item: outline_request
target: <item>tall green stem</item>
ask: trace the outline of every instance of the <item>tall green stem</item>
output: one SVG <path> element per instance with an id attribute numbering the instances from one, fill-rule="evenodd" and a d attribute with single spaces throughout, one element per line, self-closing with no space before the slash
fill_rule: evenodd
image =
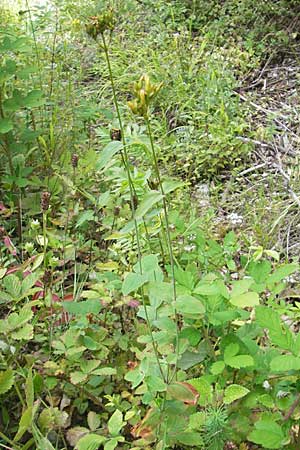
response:
<path id="1" fill-rule="evenodd" d="M 117 115 L 119 126 L 121 133 L 121 137 L 123 150 L 122 159 L 127 175 L 130 193 L 131 209 L 132 215 L 132 219 L 134 223 L 136 237 L 137 243 L 138 254 L 139 268 L 142 274 L 142 261 L 141 263 L 142 256 L 139 235 L 138 225 L 136 220 L 134 216 L 135 208 L 135 204 L 134 200 L 135 192 L 130 170 L 127 146 L 125 138 L 124 129 L 121 115 L 116 93 L 115 85 L 113 75 L 107 44 L 105 38 L 104 33 L 101 34 L 103 48 L 109 73 L 109 75 L 113 96 L 113 100 Z M 141 293 L 144 310 L 147 324 L 151 338 L 151 342 L 162 378 L 165 382 L 167 381 L 165 377 L 159 357 L 156 344 L 154 340 L 147 308 L 145 296 L 142 287 L 141 289 Z"/>
<path id="2" fill-rule="evenodd" d="M 162 200 L 166 227 L 166 233 L 170 260 L 172 279 L 173 292 L 173 296 L 174 304 L 176 304 L 177 292 L 176 293 L 175 271 L 174 254 L 173 256 L 172 242 L 170 232 L 170 228 L 169 224 L 167 203 L 163 185 L 160 174 L 154 143 L 150 121 L 148 115 L 145 119 L 151 148 L 155 172 L 156 176 L 162 196 Z M 176 330 L 176 358 L 174 370 L 171 376 L 170 381 L 176 376 L 178 362 L 179 356 L 179 330 L 178 323 L 179 319 L 175 306 Z"/>

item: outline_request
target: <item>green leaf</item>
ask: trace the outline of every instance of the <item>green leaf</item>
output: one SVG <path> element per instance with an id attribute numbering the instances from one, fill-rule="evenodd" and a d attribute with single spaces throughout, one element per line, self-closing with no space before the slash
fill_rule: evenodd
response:
<path id="1" fill-rule="evenodd" d="M 32 424 L 33 408 L 31 407 L 29 408 L 27 408 L 23 413 L 20 420 L 18 429 L 17 433 L 14 438 L 14 441 L 19 441 L 25 433 L 31 426 Z"/>
<path id="2" fill-rule="evenodd" d="M 96 163 L 96 170 L 102 171 L 101 170 L 105 169 L 108 164 L 111 163 L 113 156 L 120 151 L 123 147 L 123 146 L 122 142 L 118 141 L 112 141 L 104 147 L 100 156 L 100 157 Z"/>
<path id="3" fill-rule="evenodd" d="M 74 372 L 73 371 L 70 375 L 71 382 L 76 385 L 81 383 L 87 380 L 88 375 L 82 372 L 78 371 Z"/>
<path id="4" fill-rule="evenodd" d="M 255 281 L 257 283 L 264 283 L 267 279 L 269 274 L 270 274 L 272 266 L 270 262 L 265 260 L 264 261 L 260 260 L 255 262 L 254 261 L 250 263 L 248 267 L 248 271 L 250 275 Z"/>
<path id="5" fill-rule="evenodd" d="M 158 258 L 156 255 L 150 254 L 142 257 L 141 261 L 142 271 L 140 269 L 140 264 L 138 263 L 137 262 L 134 266 L 134 270 L 135 272 L 140 274 L 144 274 L 149 282 L 152 281 L 156 283 L 158 282 L 162 282 L 164 277 L 163 274 L 162 270 L 159 266 Z"/>
<path id="6" fill-rule="evenodd" d="M 270 369 L 274 372 L 285 372 L 293 370 L 300 370 L 300 358 L 292 355 L 283 355 L 275 357 L 271 362 L 270 365 Z"/>
<path id="7" fill-rule="evenodd" d="M 236 343 L 231 343 L 225 348 L 224 355 L 225 360 L 230 357 L 237 355 L 239 351 L 239 345 Z"/>
<path id="8" fill-rule="evenodd" d="M 3 279 L 3 286 L 8 293 L 15 299 L 17 299 L 18 298 L 21 292 L 21 282 L 17 276 L 12 274 L 13 275 L 9 275 Z"/>
<path id="9" fill-rule="evenodd" d="M 253 284 L 253 280 L 250 278 L 245 278 L 242 280 L 240 280 L 233 282 L 232 287 L 231 296 L 234 297 L 239 296 L 247 292 L 252 284 Z"/>
<path id="10" fill-rule="evenodd" d="M 154 393 L 159 392 L 163 392 L 166 390 L 166 386 L 163 380 L 159 377 L 154 375 L 151 375 L 145 378 L 145 382 L 147 385 L 150 392 Z"/>
<path id="11" fill-rule="evenodd" d="M 165 181 L 162 183 L 164 194 L 167 194 L 175 190 L 180 187 L 183 187 L 184 185 L 184 183 L 179 181 L 171 180 L 167 180 L 169 181 Z"/>
<path id="12" fill-rule="evenodd" d="M 83 373 L 88 374 L 94 371 L 99 366 L 101 361 L 99 360 L 91 359 L 89 360 L 82 360 L 80 364 L 80 369 L 81 369 Z"/>
<path id="13" fill-rule="evenodd" d="M 26 403 L 28 408 L 31 407 L 33 407 L 34 399 L 34 387 L 32 373 L 32 368 L 31 368 L 27 370 L 29 371 L 28 372 L 26 380 L 25 387 Z"/>
<path id="14" fill-rule="evenodd" d="M 87 222 L 92 221 L 96 219 L 95 214 L 96 213 L 92 210 L 87 210 L 80 214 L 79 218 L 78 219 L 76 225 L 76 229 Z"/>
<path id="15" fill-rule="evenodd" d="M 178 367 L 181 369 L 186 370 L 198 364 L 204 360 L 207 355 L 207 349 L 203 348 L 202 351 L 198 352 L 192 352 L 188 350 L 184 352 L 178 362 Z"/>
<path id="16" fill-rule="evenodd" d="M 214 375 L 218 375 L 223 372 L 224 368 L 225 370 L 225 365 L 224 361 L 217 361 L 213 363 L 210 369 L 211 373 Z"/>
<path id="17" fill-rule="evenodd" d="M 13 385 L 14 383 L 14 372 L 10 369 L 9 369 L 5 371 L 0 371 L 0 395 L 5 393 L 9 391 Z"/>
<path id="18" fill-rule="evenodd" d="M 265 306 L 259 306 L 255 308 L 256 314 L 256 320 L 259 325 L 263 328 L 267 328 L 269 331 L 269 336 L 273 344 L 277 345 L 283 349 L 288 350 L 296 354 L 297 354 L 296 346 L 295 345 L 293 335 L 290 329 L 282 322 L 279 314 L 275 311 Z"/>
<path id="19" fill-rule="evenodd" d="M 6 118 L 2 118 L 1 120 L 0 118 L 0 133 L 3 134 L 7 133 L 13 129 L 13 123 L 10 119 Z"/>
<path id="20" fill-rule="evenodd" d="M 122 291 L 123 295 L 127 295 L 132 292 L 137 290 L 147 282 L 147 278 L 145 274 L 142 275 L 137 273 L 129 273 L 124 280 L 122 286 Z"/>
<path id="21" fill-rule="evenodd" d="M 32 91 L 28 93 L 26 97 L 24 97 L 22 102 L 24 107 L 30 108 L 43 106 L 45 102 L 45 100 L 43 96 L 43 92 L 40 90 L 32 90 Z"/>
<path id="22" fill-rule="evenodd" d="M 180 314 L 195 315 L 204 314 L 205 310 L 204 306 L 201 301 L 194 297 L 186 294 L 187 295 L 181 295 L 177 297 L 175 304 L 176 309 Z"/>
<path id="23" fill-rule="evenodd" d="M 170 283 L 160 282 L 154 282 L 154 281 L 149 283 L 148 287 L 149 289 L 149 293 L 148 293 L 150 301 L 150 305 L 156 309 L 164 302 L 164 303 L 169 304 L 172 302 L 173 298 L 173 288 L 171 284 Z"/>
<path id="24" fill-rule="evenodd" d="M 123 422 L 123 415 L 121 411 L 117 409 L 110 418 L 107 425 L 108 425 L 108 429 L 110 434 L 113 436 L 114 436 L 118 435 L 121 429 L 121 428 L 127 423 Z"/>
<path id="25" fill-rule="evenodd" d="M 196 405 L 199 397 L 199 394 L 197 390 L 193 385 L 188 382 L 175 382 L 168 385 L 167 389 L 167 393 L 173 398 L 177 400 L 179 400 L 186 404 L 192 405 Z"/>
<path id="26" fill-rule="evenodd" d="M 104 450 L 114 450 L 117 446 L 119 441 L 125 439 L 122 437 L 116 437 L 118 438 L 113 438 L 108 440 L 105 444 L 104 446 Z"/>
<path id="27" fill-rule="evenodd" d="M 243 397 L 249 393 L 250 391 L 246 388 L 242 386 L 236 384 L 232 384 L 225 389 L 224 402 L 226 404 L 230 404 L 235 401 Z"/>
<path id="28" fill-rule="evenodd" d="M 248 440 L 262 446 L 263 448 L 268 449 L 282 449 L 285 440 L 285 436 L 283 432 L 282 427 L 277 424 L 271 416 L 264 415 L 259 421 L 255 423 L 255 429 L 248 435 Z"/>
<path id="29" fill-rule="evenodd" d="M 100 419 L 99 414 L 98 414 L 93 411 L 89 411 L 87 418 L 88 425 L 91 431 L 95 431 L 100 425 Z"/>
<path id="30" fill-rule="evenodd" d="M 84 301 L 78 302 L 62 302 L 63 308 L 68 312 L 72 314 L 79 315 L 93 314 L 97 314 L 99 313 L 102 306 L 100 300 L 94 299 L 89 299 Z"/>
<path id="31" fill-rule="evenodd" d="M 96 369 L 97 370 L 93 371 L 93 375 L 104 376 L 110 376 L 118 374 L 115 368 L 107 367 L 102 367 L 104 368 Z"/>
<path id="32" fill-rule="evenodd" d="M 76 450 L 98 450 L 101 445 L 106 441 L 106 438 L 102 436 L 95 434 L 91 433 L 91 434 L 86 435 L 77 441 Z"/>
<path id="33" fill-rule="evenodd" d="M 137 220 L 143 218 L 152 207 L 157 203 L 161 201 L 163 197 L 162 194 L 156 191 L 149 191 L 144 197 L 144 198 L 138 207 L 135 213 L 135 219 Z"/>
<path id="34" fill-rule="evenodd" d="M 278 268 L 270 275 L 268 280 L 267 281 L 267 285 L 269 286 L 282 280 L 286 277 L 299 270 L 299 265 L 294 263 L 290 263 L 292 264 L 286 264 Z"/>
<path id="35" fill-rule="evenodd" d="M 259 297 L 257 293 L 253 292 L 247 292 L 236 296 L 232 296 L 230 300 L 231 303 L 235 306 L 240 307 L 238 308 L 252 307 L 258 305 L 259 305 Z"/>
<path id="36" fill-rule="evenodd" d="M 231 367 L 236 368 L 240 368 L 252 366 L 254 365 L 254 361 L 251 355 L 237 355 L 237 354 L 239 350 L 239 345 L 236 343 L 230 343 L 225 349 L 224 354 L 224 358 L 225 364 Z"/>
<path id="37" fill-rule="evenodd" d="M 197 378 L 189 379 L 188 382 L 190 384 L 195 388 L 200 395 L 199 402 L 200 405 L 203 406 L 210 404 L 212 400 L 212 387 L 205 377 L 201 377 Z"/>
<path id="38" fill-rule="evenodd" d="M 33 330 L 33 326 L 30 324 L 25 324 L 25 325 L 15 331 L 12 332 L 11 335 L 12 338 L 18 340 L 28 340 L 33 339 L 33 334 L 34 336 Z"/>
<path id="39" fill-rule="evenodd" d="M 227 365 L 234 368 L 238 368 L 238 369 L 246 367 L 250 367 L 254 365 L 254 361 L 251 355 L 239 355 L 237 356 L 231 357 L 225 360 L 226 365 Z"/>
<path id="40" fill-rule="evenodd" d="M 177 441 L 184 445 L 189 446 L 195 446 L 198 448 L 202 448 L 204 444 L 202 435 L 199 433 L 191 431 L 187 431 L 177 434 L 176 437 Z"/>

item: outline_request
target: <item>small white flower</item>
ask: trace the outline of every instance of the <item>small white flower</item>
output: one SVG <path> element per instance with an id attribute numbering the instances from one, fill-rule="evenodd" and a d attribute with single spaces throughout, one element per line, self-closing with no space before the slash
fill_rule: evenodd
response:
<path id="1" fill-rule="evenodd" d="M 265 380 L 262 385 L 264 389 L 269 390 L 271 389 L 271 386 L 269 382 L 267 381 L 269 380 Z"/>
<path id="2" fill-rule="evenodd" d="M 239 215 L 238 214 L 233 212 L 226 217 L 233 226 L 238 226 L 242 224 L 243 222 L 243 216 Z"/>
<path id="3" fill-rule="evenodd" d="M 187 252 L 191 252 L 196 249 L 196 246 L 194 245 L 186 245 L 184 248 L 185 251 Z"/>
<path id="4" fill-rule="evenodd" d="M 207 184 L 201 184 L 197 186 L 196 191 L 197 195 L 202 196 L 209 196 L 209 185 Z"/>
<path id="5" fill-rule="evenodd" d="M 280 389 L 277 393 L 276 397 L 277 395 L 277 399 L 278 398 L 280 399 L 288 396 L 289 394 L 289 392 L 281 390 Z"/>
<path id="6" fill-rule="evenodd" d="M 40 225 L 40 223 L 38 219 L 33 219 L 30 224 L 30 226 L 32 230 L 36 230 L 39 229 Z"/>
<path id="7" fill-rule="evenodd" d="M 26 242 L 24 246 L 25 251 L 30 254 L 33 252 L 34 248 L 34 246 L 33 242 Z"/>
<path id="8" fill-rule="evenodd" d="M 201 200 L 200 200 L 198 204 L 200 206 L 198 207 L 205 208 L 210 206 L 210 205 L 209 201 L 205 199 Z"/>

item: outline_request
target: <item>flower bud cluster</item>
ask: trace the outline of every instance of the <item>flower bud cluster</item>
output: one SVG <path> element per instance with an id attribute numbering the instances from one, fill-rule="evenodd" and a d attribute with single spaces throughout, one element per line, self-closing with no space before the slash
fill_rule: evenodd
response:
<path id="1" fill-rule="evenodd" d="M 113 30 L 115 26 L 115 18 L 112 10 L 108 10 L 96 16 L 90 16 L 89 21 L 86 25 L 86 31 L 89 36 L 96 40 L 98 36 L 102 34 L 106 31 L 113 31 Z"/>
<path id="2" fill-rule="evenodd" d="M 156 84 L 152 84 L 150 80 L 148 75 L 145 74 L 141 76 L 138 82 L 134 83 L 133 89 L 133 93 L 135 98 L 127 104 L 133 113 L 146 119 L 148 118 L 148 111 L 150 103 L 160 90 L 162 86 L 162 83 Z"/>

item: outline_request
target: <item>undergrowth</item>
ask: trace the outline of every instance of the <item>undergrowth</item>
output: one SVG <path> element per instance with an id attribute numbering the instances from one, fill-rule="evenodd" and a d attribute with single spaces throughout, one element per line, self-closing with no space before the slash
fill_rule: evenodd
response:
<path id="1" fill-rule="evenodd" d="M 0 36 L 0 143 L 1 147 L 0 190 L 0 399 L 0 447 L 16 450 L 90 449 L 185 449 L 299 449 L 299 347 L 298 258 L 277 247 L 272 234 L 292 210 L 297 220 L 297 196 L 289 184 L 268 178 L 249 200 L 241 173 L 249 171 L 257 140 L 263 135 L 273 137 L 272 127 L 266 123 L 257 128 L 249 118 L 250 104 L 240 100 L 241 85 L 271 57 L 277 59 L 298 40 L 294 19 L 294 2 L 258 2 L 253 10 L 253 2 L 141 1 L 87 2 L 64 0 L 39 8 L 27 1 L 14 11 L 2 6 Z M 274 185 L 279 192 L 275 221 L 265 187 Z M 238 183 L 239 203 L 226 217 L 225 208 L 231 209 Z"/>

